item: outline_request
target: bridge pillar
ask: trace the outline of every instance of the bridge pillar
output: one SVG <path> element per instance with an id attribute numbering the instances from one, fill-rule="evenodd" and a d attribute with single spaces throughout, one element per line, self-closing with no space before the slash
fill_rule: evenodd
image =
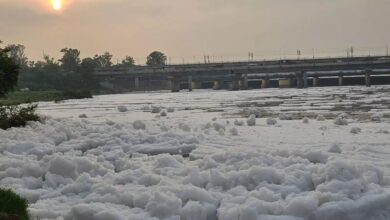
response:
<path id="1" fill-rule="evenodd" d="M 303 72 L 298 72 L 296 73 L 297 83 L 297 88 L 300 89 L 304 87 L 303 76 Z"/>
<path id="2" fill-rule="evenodd" d="M 134 80 L 134 86 L 135 90 L 139 90 L 140 86 L 140 82 L 139 77 L 135 77 Z"/>
<path id="3" fill-rule="evenodd" d="M 193 90 L 193 80 L 192 76 L 188 76 L 188 88 L 189 92 L 192 92 Z"/>
<path id="4" fill-rule="evenodd" d="M 241 90 L 247 90 L 248 88 L 248 78 L 246 74 L 245 74 L 239 82 L 240 85 L 239 86 Z"/>
<path id="5" fill-rule="evenodd" d="M 174 78 L 172 79 L 171 80 L 171 92 L 180 92 L 180 80 L 179 80 L 175 78 Z"/>
<path id="6" fill-rule="evenodd" d="M 222 89 L 221 88 L 221 82 L 219 81 L 214 81 L 213 89 L 216 90 Z"/>
<path id="7" fill-rule="evenodd" d="M 231 85 L 231 88 L 230 89 L 234 91 L 240 90 L 240 83 L 241 75 L 239 74 L 235 74 L 233 77 Z"/>
<path id="8" fill-rule="evenodd" d="M 366 70 L 365 73 L 365 85 L 368 87 L 372 86 L 371 85 L 371 75 L 370 77 L 371 73 L 371 70 Z"/>
<path id="9" fill-rule="evenodd" d="M 304 88 L 308 88 L 308 76 L 307 72 L 304 72 L 303 75 L 303 86 Z"/>
<path id="10" fill-rule="evenodd" d="M 234 91 L 240 90 L 240 80 L 236 79 L 233 79 L 232 83 L 231 84 L 231 88 L 230 89 Z"/>
<path id="11" fill-rule="evenodd" d="M 197 81 L 193 81 L 192 84 L 192 88 L 195 89 L 201 89 L 202 87 L 202 83 L 198 81 L 197 83 Z"/>
<path id="12" fill-rule="evenodd" d="M 279 79 L 279 88 L 290 88 L 291 86 L 291 79 Z"/>
<path id="13" fill-rule="evenodd" d="M 262 79 L 261 88 L 268 88 L 270 84 L 270 80 L 267 76 L 266 78 Z"/>
<path id="14" fill-rule="evenodd" d="M 343 75 L 340 74 L 338 77 L 338 86 L 343 86 Z"/>
<path id="15" fill-rule="evenodd" d="M 320 80 L 319 76 L 315 76 L 314 78 L 313 76 L 313 87 L 318 87 L 319 86 L 319 82 Z"/>

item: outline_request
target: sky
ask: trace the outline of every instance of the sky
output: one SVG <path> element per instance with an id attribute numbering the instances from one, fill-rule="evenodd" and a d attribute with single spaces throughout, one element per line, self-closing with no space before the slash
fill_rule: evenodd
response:
<path id="1" fill-rule="evenodd" d="M 6 43 L 22 44 L 26 46 L 26 52 L 31 60 L 40 60 L 44 53 L 59 59 L 61 48 L 69 47 L 81 50 L 81 57 L 88 57 L 108 51 L 114 55 L 114 63 L 128 55 L 133 56 L 138 64 L 142 64 L 149 53 L 155 50 L 159 50 L 165 53 L 172 63 L 203 61 L 205 55 L 216 61 L 227 61 L 247 59 L 248 52 L 253 52 L 256 59 L 263 59 L 296 56 L 296 50 L 301 50 L 303 56 L 322 56 L 345 55 L 348 47 L 354 47 L 355 53 L 367 54 L 386 53 L 386 45 L 390 43 L 390 0 L 63 0 L 63 8 L 56 12 L 51 6 L 51 0 L 0 0 L 0 39 Z"/>

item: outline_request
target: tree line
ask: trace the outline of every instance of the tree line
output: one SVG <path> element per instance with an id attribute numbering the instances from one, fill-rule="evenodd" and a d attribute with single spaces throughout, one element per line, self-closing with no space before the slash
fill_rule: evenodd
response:
<path id="1" fill-rule="evenodd" d="M 107 52 L 90 57 L 81 58 L 81 54 L 80 50 L 73 48 L 64 48 L 60 50 L 62 57 L 57 60 L 45 54 L 42 61 L 30 61 L 25 54 L 25 46 L 18 44 L 11 44 L 6 47 L 8 57 L 14 61 L 14 63 L 18 65 L 20 69 L 18 88 L 21 89 L 27 88 L 34 91 L 53 90 L 99 90 L 99 83 L 94 77 L 93 73 L 96 69 L 109 68 L 129 68 L 136 65 L 133 57 L 127 56 L 120 62 L 115 65 L 112 61 L 113 54 Z M 166 65 L 167 58 L 165 54 L 158 51 L 154 51 L 146 58 L 146 65 L 151 66 L 162 66 Z"/>

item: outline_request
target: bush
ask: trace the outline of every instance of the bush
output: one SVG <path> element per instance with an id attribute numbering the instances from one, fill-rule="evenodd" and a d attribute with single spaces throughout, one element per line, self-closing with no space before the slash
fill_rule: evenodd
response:
<path id="1" fill-rule="evenodd" d="M 0 129 L 5 129 L 3 130 L 13 127 L 18 127 L 25 126 L 28 121 L 38 121 L 39 117 L 35 112 L 37 105 L 29 105 L 24 107 L 22 106 L 10 105 L 12 106 L 0 106 Z"/>
<path id="2" fill-rule="evenodd" d="M 55 101 L 60 101 L 70 99 L 75 99 L 92 98 L 92 95 L 90 91 L 29 91 L 23 92 L 19 91 L 17 92 L 13 92 L 9 94 L 4 98 L 0 98 L 0 105 L 16 105 L 26 103 L 40 102 Z"/>
<path id="3" fill-rule="evenodd" d="M 63 93 L 63 97 L 60 97 L 64 100 L 69 99 L 77 99 L 92 98 L 92 96 L 91 92 L 86 90 L 81 90 L 83 91 L 64 91 Z"/>
<path id="4" fill-rule="evenodd" d="M 90 91 L 84 90 L 80 91 L 76 90 L 74 91 L 66 90 L 68 91 L 63 91 L 60 96 L 55 98 L 54 101 L 55 102 L 59 102 L 64 100 L 73 99 L 79 99 L 92 98 L 92 95 Z"/>
<path id="5" fill-rule="evenodd" d="M 10 190 L 0 189 L 0 219 L 12 219 L 25 220 L 29 220 L 29 216 L 27 210 L 28 204 L 27 200 L 21 197 L 12 191 Z"/>

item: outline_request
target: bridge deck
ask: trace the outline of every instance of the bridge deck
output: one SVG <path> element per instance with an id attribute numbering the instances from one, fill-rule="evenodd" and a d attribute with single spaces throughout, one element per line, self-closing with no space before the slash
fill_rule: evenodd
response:
<path id="1" fill-rule="evenodd" d="M 151 77 L 159 77 L 166 76 L 177 77 L 198 76 L 220 76 L 234 74 L 275 74 L 275 76 L 281 73 L 312 72 L 325 72 L 340 71 L 344 72 L 353 71 L 361 71 L 366 69 L 377 70 L 390 70 L 390 57 L 358 57 L 354 58 L 333 58 L 306 60 L 280 60 L 268 61 L 248 62 L 226 63 L 204 64 L 178 65 L 170 65 L 159 67 L 140 67 L 112 69 L 103 69 L 95 72 L 95 76 L 106 77 L 108 76 L 113 77 L 127 76 L 138 77 L 146 76 Z"/>

